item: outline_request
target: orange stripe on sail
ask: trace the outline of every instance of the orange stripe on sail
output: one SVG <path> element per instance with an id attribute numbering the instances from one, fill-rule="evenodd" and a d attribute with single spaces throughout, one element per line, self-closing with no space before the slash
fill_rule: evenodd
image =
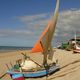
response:
<path id="1" fill-rule="evenodd" d="M 49 28 L 52 23 L 52 21 L 50 20 L 48 25 L 46 29 L 44 31 L 35 45 L 32 49 L 31 52 L 43 52 L 43 51 L 40 41 L 44 36 L 46 32 L 47 32 Z"/>
<path id="2" fill-rule="evenodd" d="M 34 52 L 43 52 L 43 50 L 41 46 L 40 41 L 38 41 L 32 49 L 31 51 Z"/>

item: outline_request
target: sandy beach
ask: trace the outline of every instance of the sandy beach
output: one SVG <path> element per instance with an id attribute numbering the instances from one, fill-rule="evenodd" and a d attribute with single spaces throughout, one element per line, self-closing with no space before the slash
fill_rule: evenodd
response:
<path id="1" fill-rule="evenodd" d="M 74 55 L 72 51 L 67 51 L 58 49 L 54 49 L 56 50 L 54 55 L 57 60 L 58 58 L 58 63 L 61 69 L 57 72 L 51 75 L 47 78 L 47 80 L 65 80 L 63 79 L 68 80 L 80 80 L 80 54 L 77 53 L 75 54 Z M 22 56 L 21 52 L 25 53 L 26 51 L 27 55 L 28 55 L 34 60 L 39 63 L 42 64 L 42 57 L 43 57 L 41 53 L 33 53 L 31 54 L 29 50 L 25 50 L 23 51 L 16 51 L 8 52 L 0 53 L 0 77 L 2 77 L 0 80 L 11 80 L 10 76 L 7 74 L 6 73 L 6 72 L 8 68 L 6 67 L 6 63 L 9 67 L 10 68 L 11 68 L 11 64 L 14 65 L 16 60 L 21 59 L 23 58 L 23 54 Z M 47 77 L 44 77 L 40 78 L 35 78 L 37 79 L 33 78 L 29 78 L 25 80 L 46 80 L 46 78 Z M 4 75 L 2 78 L 3 73 Z"/>

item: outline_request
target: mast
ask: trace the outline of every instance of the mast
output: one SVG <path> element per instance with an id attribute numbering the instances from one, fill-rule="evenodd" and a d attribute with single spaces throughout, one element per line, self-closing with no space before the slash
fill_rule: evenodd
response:
<path id="1" fill-rule="evenodd" d="M 54 34 L 57 21 L 58 17 L 59 5 L 59 0 L 55 0 L 58 1 L 56 3 L 56 7 L 54 15 L 52 19 L 49 24 L 47 31 L 44 35 L 40 41 L 41 47 L 42 45 L 43 53 L 42 51 L 43 55 L 43 64 L 47 64 L 47 56 L 50 50 L 50 52 L 52 52 L 52 48 L 51 45 L 52 39 Z M 52 57 L 53 57 L 53 56 L 52 55 Z"/>
<path id="2" fill-rule="evenodd" d="M 75 33 L 75 46 L 76 44 L 76 31 Z"/>

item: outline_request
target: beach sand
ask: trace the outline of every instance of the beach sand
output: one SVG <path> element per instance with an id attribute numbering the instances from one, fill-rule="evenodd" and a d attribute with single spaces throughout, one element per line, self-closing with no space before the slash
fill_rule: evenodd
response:
<path id="1" fill-rule="evenodd" d="M 25 80 L 47 80 L 45 79 L 50 80 L 80 80 L 80 54 L 78 53 L 75 54 L 71 51 L 67 51 L 58 49 L 54 49 L 56 50 L 54 55 L 57 60 L 58 58 L 58 63 L 61 69 L 55 73 L 51 75 L 46 78 L 47 77 L 37 78 L 29 78 Z M 9 67 L 10 68 L 11 68 L 11 64 L 13 64 L 14 65 L 16 60 L 21 59 L 23 58 L 23 54 L 22 56 L 21 52 L 25 53 L 26 51 L 27 55 L 28 55 L 34 60 L 39 63 L 42 64 L 42 57 L 43 57 L 41 53 L 32 53 L 31 55 L 30 50 L 25 50 L 23 51 L 16 51 L 8 52 L 0 53 L 0 78 L 4 73 L 5 75 L 0 79 L 1 80 L 11 80 L 10 76 L 7 74 L 5 74 L 7 70 L 9 68 L 6 67 L 6 63 Z"/>

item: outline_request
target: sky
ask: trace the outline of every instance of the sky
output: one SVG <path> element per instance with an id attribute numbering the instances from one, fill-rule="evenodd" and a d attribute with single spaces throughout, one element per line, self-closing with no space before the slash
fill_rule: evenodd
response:
<path id="1" fill-rule="evenodd" d="M 0 46 L 23 46 L 30 47 L 34 46 L 34 45 L 38 39 L 44 29 L 47 25 L 54 12 L 56 1 L 57 0 L 0 0 Z M 53 39 L 53 46 L 55 46 L 60 43 L 68 40 L 73 37 L 74 37 L 75 32 L 76 30 L 77 35 L 80 35 L 80 0 L 60 0 L 60 5 L 58 21 L 56 27 L 55 35 Z"/>

